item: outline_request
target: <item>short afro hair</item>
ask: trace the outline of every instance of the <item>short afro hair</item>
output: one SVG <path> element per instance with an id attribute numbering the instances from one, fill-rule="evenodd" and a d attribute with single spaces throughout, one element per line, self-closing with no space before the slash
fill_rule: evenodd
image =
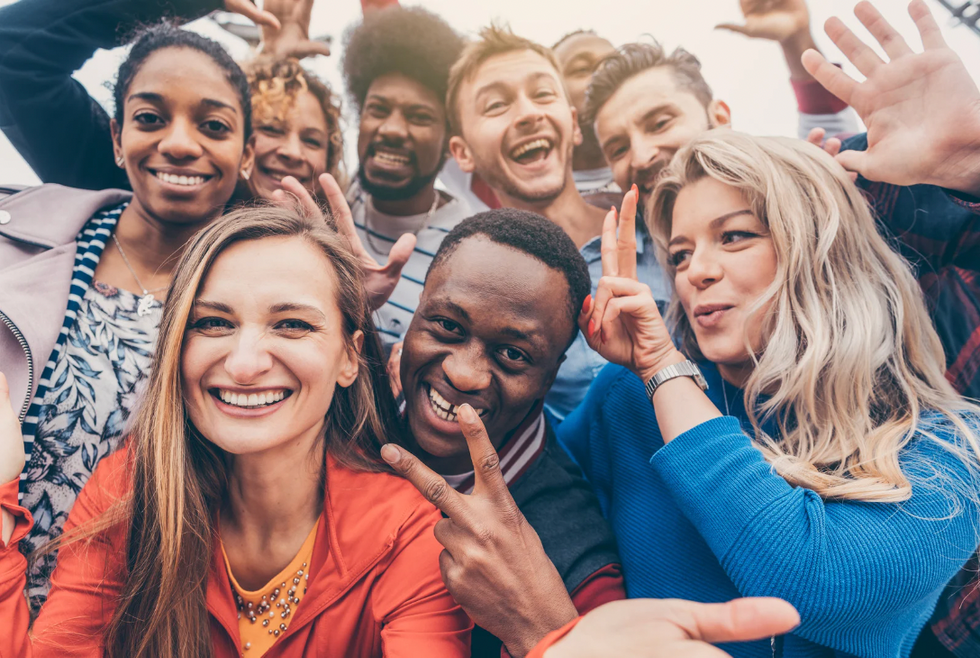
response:
<path id="1" fill-rule="evenodd" d="M 525 253 L 549 267 L 562 273 L 568 283 L 569 297 L 567 304 L 568 315 L 572 323 L 573 331 L 566 347 L 570 345 L 577 332 L 577 322 L 582 305 L 591 291 L 591 281 L 587 263 L 572 240 L 564 230 L 546 218 L 536 213 L 512 208 L 500 208 L 479 213 L 461 222 L 445 237 L 430 264 L 426 277 L 443 262 L 450 257 L 464 240 L 478 236 Z"/>
<path id="2" fill-rule="evenodd" d="M 347 88 L 359 113 L 373 80 L 390 73 L 399 73 L 416 81 L 431 90 L 444 104 L 450 69 L 464 47 L 464 40 L 440 17 L 419 7 L 403 7 L 396 5 L 366 13 L 361 23 L 350 30 L 345 37 L 345 49 L 342 66 Z"/>

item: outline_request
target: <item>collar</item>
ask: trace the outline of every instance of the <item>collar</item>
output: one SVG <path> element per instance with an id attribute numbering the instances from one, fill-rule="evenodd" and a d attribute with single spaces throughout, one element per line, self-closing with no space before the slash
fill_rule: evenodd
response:
<path id="1" fill-rule="evenodd" d="M 546 443 L 546 422 L 543 410 L 543 401 L 538 401 L 522 422 L 498 452 L 501 472 L 508 487 L 512 487 L 534 463 L 544 450 Z M 472 494 L 475 482 L 474 475 L 473 471 L 446 479 L 459 493 Z"/>

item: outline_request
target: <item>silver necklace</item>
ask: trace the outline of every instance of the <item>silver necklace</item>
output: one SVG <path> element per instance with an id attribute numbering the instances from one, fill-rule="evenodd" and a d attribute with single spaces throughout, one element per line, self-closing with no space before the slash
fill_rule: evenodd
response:
<path id="1" fill-rule="evenodd" d="M 434 190 L 434 199 L 430 208 L 427 212 L 419 226 L 414 232 L 416 236 L 426 227 L 437 209 L 441 195 L 438 190 Z M 365 233 L 369 245 L 374 252 L 378 254 L 382 254 L 387 253 L 383 247 L 379 248 L 378 244 L 368 224 L 366 214 L 365 219 Z M 390 251 L 390 245 L 387 250 Z"/>
<path id="2" fill-rule="evenodd" d="M 168 286 L 164 286 L 150 291 L 142 284 L 137 275 L 115 234 L 113 232 L 112 238 L 129 271 L 130 271 L 142 293 L 137 306 L 137 315 L 141 317 L 146 315 L 150 312 L 154 298 L 153 293 L 166 290 Z"/>

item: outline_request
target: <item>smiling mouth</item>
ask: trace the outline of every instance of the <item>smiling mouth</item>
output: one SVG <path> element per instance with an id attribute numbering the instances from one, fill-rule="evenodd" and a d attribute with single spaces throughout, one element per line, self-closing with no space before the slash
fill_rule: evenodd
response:
<path id="1" fill-rule="evenodd" d="M 372 157 L 376 161 L 381 165 L 394 168 L 399 167 L 407 167 L 411 162 L 411 157 L 403 154 L 398 154 L 380 150 L 375 150 Z"/>
<path id="2" fill-rule="evenodd" d="M 285 172 L 273 170 L 263 167 L 259 167 L 260 172 L 267 177 L 272 179 L 278 183 L 281 183 L 282 179 L 288 176 L 291 176 L 295 178 L 300 182 L 305 184 L 311 177 L 291 172 Z"/>
<path id="3" fill-rule="evenodd" d="M 426 384 L 425 387 L 427 391 L 430 404 L 435 414 L 442 419 L 451 422 L 456 422 L 458 416 L 459 406 L 453 405 L 446 400 L 431 386 Z M 481 418 L 486 416 L 488 410 L 482 409 L 475 409 Z"/>
<path id="4" fill-rule="evenodd" d="M 176 175 L 158 171 L 153 169 L 149 169 L 150 173 L 158 179 L 168 184 L 188 187 L 192 187 L 202 185 L 213 177 L 206 175 Z"/>
<path id="5" fill-rule="evenodd" d="M 552 141 L 547 138 L 540 138 L 517 147 L 510 152 L 509 157 L 516 162 L 523 165 L 530 164 L 547 158 L 554 146 Z"/>
<path id="6" fill-rule="evenodd" d="M 291 396 L 292 391 L 288 389 L 269 390 L 258 393 L 252 393 L 248 394 L 235 392 L 222 389 L 211 389 L 209 392 L 226 404 L 237 407 L 250 409 L 270 406 L 279 402 Z"/>

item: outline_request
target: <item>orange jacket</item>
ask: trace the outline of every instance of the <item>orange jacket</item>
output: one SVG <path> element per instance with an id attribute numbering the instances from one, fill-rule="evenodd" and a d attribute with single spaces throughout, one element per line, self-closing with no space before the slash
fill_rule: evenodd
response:
<path id="1" fill-rule="evenodd" d="M 315 540 L 308 591 L 287 630 L 266 654 L 266 658 L 310 656 L 345 657 L 469 657 L 471 622 L 449 594 L 441 580 L 438 558 L 441 549 L 431 529 L 441 516 L 407 481 L 392 475 L 351 471 L 328 457 L 323 514 Z M 0 486 L 0 505 L 18 517 L 9 546 L 0 546 L 0 658 L 22 658 L 47 656 L 101 658 L 102 631 L 112 616 L 124 577 L 124 548 L 126 528 L 119 526 L 91 541 L 79 541 L 61 548 L 49 596 L 28 637 L 29 612 L 24 594 L 26 561 L 16 545 L 33 523 L 29 513 L 17 504 L 17 481 Z M 236 605 L 219 547 L 216 542 L 206 595 L 215 658 L 241 657 Z M 131 488 L 126 449 L 104 459 L 78 497 L 64 528 L 68 531 L 100 515 Z"/>

